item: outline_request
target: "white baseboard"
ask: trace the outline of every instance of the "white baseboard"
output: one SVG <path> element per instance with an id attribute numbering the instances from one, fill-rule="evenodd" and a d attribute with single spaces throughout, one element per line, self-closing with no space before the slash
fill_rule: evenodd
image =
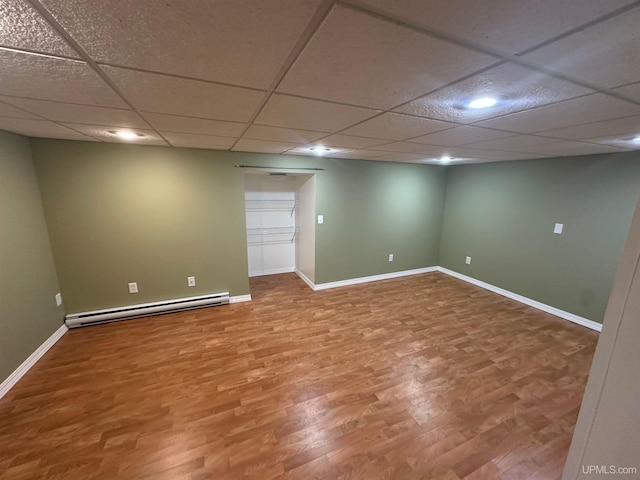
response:
<path id="1" fill-rule="evenodd" d="M 292 267 L 288 267 L 286 268 L 270 269 L 257 271 L 249 272 L 249 277 L 251 277 L 271 275 L 287 273 L 292 273 L 296 270 Z"/>
<path id="2" fill-rule="evenodd" d="M 68 328 L 64 324 L 57 330 L 12 373 L 0 385 L 0 398 L 2 398 L 36 363 L 68 330 Z"/>
<path id="3" fill-rule="evenodd" d="M 251 294 L 247 294 L 245 295 L 231 296 L 229 299 L 229 303 L 237 303 L 248 302 L 252 300 Z"/>
<path id="4" fill-rule="evenodd" d="M 417 269 L 394 272 L 389 273 L 356 278 L 319 284 L 314 284 L 312 287 L 315 291 L 353 285 L 395 278 L 433 272 L 437 271 L 438 267 L 434 266 L 432 267 L 428 267 Z"/>
<path id="5" fill-rule="evenodd" d="M 315 290 L 315 284 L 303 273 L 300 270 L 296 269 L 295 268 L 295 273 L 313 290 Z"/>
<path id="6" fill-rule="evenodd" d="M 503 289 L 454 271 L 441 267 L 437 267 L 438 271 L 454 277 L 480 287 L 537 309 L 591 329 L 600 332 L 602 328 L 602 324 L 593 321 L 534 300 L 512 292 Z"/>

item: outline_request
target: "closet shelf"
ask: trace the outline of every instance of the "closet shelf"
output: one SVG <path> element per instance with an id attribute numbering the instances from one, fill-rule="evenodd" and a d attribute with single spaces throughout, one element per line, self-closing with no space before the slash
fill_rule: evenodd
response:
<path id="1" fill-rule="evenodd" d="M 254 246 L 275 245 L 282 245 L 289 244 L 293 243 L 294 238 L 290 240 L 288 239 L 278 240 L 260 241 L 248 242 L 247 245 L 250 246 Z"/>
<path id="2" fill-rule="evenodd" d="M 297 201 L 293 200 L 251 200 L 247 199 L 245 202 L 245 207 L 246 211 L 250 212 L 273 211 L 289 211 L 293 212 L 297 205 Z"/>
<path id="3" fill-rule="evenodd" d="M 247 228 L 247 235 L 278 235 L 296 233 L 299 229 L 295 227 L 291 226 L 292 227 L 275 227 L 253 228 Z"/>
<path id="4" fill-rule="evenodd" d="M 291 226 L 292 227 L 278 227 L 256 228 L 247 228 L 247 238 L 249 246 L 293 243 L 299 231 L 299 228 Z"/>

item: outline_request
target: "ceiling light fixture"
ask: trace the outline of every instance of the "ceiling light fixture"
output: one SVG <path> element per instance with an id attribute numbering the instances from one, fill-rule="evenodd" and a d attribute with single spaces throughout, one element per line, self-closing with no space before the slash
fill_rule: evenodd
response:
<path id="1" fill-rule="evenodd" d="M 448 163 L 453 159 L 449 156 L 447 155 L 443 155 L 445 156 L 440 157 L 439 161 L 442 163 Z"/>
<path id="2" fill-rule="evenodd" d="M 637 144 L 640 144 L 640 135 L 639 135 L 635 137 L 630 141 Z"/>
<path id="3" fill-rule="evenodd" d="M 314 146 L 309 148 L 309 152 L 310 151 L 317 155 L 325 155 L 330 152 L 331 152 L 331 149 L 323 146 Z"/>
<path id="4" fill-rule="evenodd" d="M 482 97 L 474 100 L 468 103 L 467 107 L 474 109 L 478 109 L 491 107 L 497 103 L 497 99 L 490 97 Z"/>
<path id="5" fill-rule="evenodd" d="M 134 132 L 130 131 L 122 130 L 120 131 L 109 131 L 108 133 L 115 135 L 119 137 L 124 140 L 135 140 L 139 138 L 144 137 L 144 135 L 139 133 Z"/>

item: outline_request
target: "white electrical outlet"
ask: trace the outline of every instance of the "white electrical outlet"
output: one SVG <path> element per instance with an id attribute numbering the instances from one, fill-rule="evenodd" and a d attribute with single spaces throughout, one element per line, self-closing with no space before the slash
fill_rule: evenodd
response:
<path id="1" fill-rule="evenodd" d="M 324 222 L 324 216 L 322 215 L 318 215 L 317 218 L 317 223 L 319 224 L 323 224 Z"/>
<path id="2" fill-rule="evenodd" d="M 131 294 L 138 293 L 138 289 L 137 282 L 131 282 L 133 283 L 128 283 L 129 293 Z"/>
<path id="3" fill-rule="evenodd" d="M 471 258 L 470 256 L 466 256 L 465 263 L 468 265 L 472 264 L 471 263 Z"/>
<path id="4" fill-rule="evenodd" d="M 55 296 L 56 305 L 59 306 L 63 305 L 62 304 L 62 298 L 61 293 L 57 293 Z"/>
<path id="5" fill-rule="evenodd" d="M 187 278 L 187 283 L 189 287 L 192 287 L 196 285 L 196 283 L 195 276 L 191 276 Z"/>
<path id="6" fill-rule="evenodd" d="M 388 261 L 391 262 L 394 260 L 394 254 L 389 254 L 388 257 Z"/>

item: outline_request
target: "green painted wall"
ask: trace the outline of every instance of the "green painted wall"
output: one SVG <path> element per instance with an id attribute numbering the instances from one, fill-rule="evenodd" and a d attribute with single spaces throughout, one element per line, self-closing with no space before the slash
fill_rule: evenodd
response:
<path id="1" fill-rule="evenodd" d="M 441 231 L 446 167 L 380 162 L 326 159 L 324 166 L 327 170 L 317 177 L 317 214 L 324 214 L 324 224 L 316 226 L 316 284 L 438 265 L 438 253 Z M 388 262 L 389 253 L 394 253 L 394 262 Z"/>
<path id="2" fill-rule="evenodd" d="M 57 307 L 54 298 L 59 289 L 45 222 L 28 140 L 24 137 L 0 131 L 0 384 L 5 379 L 62 325 L 65 312 L 63 307 Z"/>
<path id="3" fill-rule="evenodd" d="M 114 144 L 32 139 L 31 143 L 52 246 L 67 310 L 73 312 L 228 290 L 235 296 L 248 293 L 243 177 L 245 170 L 233 167 L 239 164 L 274 167 L 323 168 L 316 174 L 317 213 L 324 215 L 324 224 L 316 226 L 316 284 L 439 265 L 595 321 L 601 321 L 638 191 L 640 168 L 637 153 L 523 161 L 446 167 L 378 162 Z M 137 281 L 141 292 L 133 296 L 127 292 L 127 282 Z M 199 284 L 194 289 L 185 286 L 188 275 L 196 275 Z M 551 233 L 555 222 L 566 225 L 562 236 Z M 472 265 L 463 264 L 466 254 L 472 257 Z M 386 260 L 390 252 L 395 255 L 394 263 Z"/>
<path id="4" fill-rule="evenodd" d="M 243 249 L 245 232 L 243 202 L 243 183 L 231 159 L 213 155 L 203 150 L 182 150 L 159 147 L 32 139 L 32 147 L 60 283 L 68 312 L 76 312 L 223 291 L 236 295 L 248 294 L 246 253 Z M 139 294 L 128 294 L 128 282 L 138 282 Z M 197 287 L 187 287 L 186 278 L 193 275 L 197 278 Z"/>
<path id="5" fill-rule="evenodd" d="M 617 265 L 628 231 L 640 185 L 640 154 L 634 153 L 453 166 L 448 169 L 440 262 L 441 266 L 569 312 L 598 322 L 602 322 Z M 564 223 L 563 235 L 552 234 L 555 223 Z M 472 256 L 472 265 L 465 265 L 466 255 Z"/>
<path id="6" fill-rule="evenodd" d="M 54 254 L 67 311 L 75 312 L 227 290 L 233 295 L 249 294 L 245 227 L 243 169 L 233 167 L 238 164 L 276 167 L 323 168 L 317 175 L 317 213 L 325 215 L 325 223 L 316 228 L 316 284 L 370 275 L 437 265 L 446 171 L 443 167 L 304 157 L 40 139 L 32 139 L 32 147 Z M 133 295 L 127 292 L 127 282 L 138 282 L 140 293 Z M 189 274 L 197 277 L 197 288 L 186 287 L 186 278 Z M 387 261 L 389 252 L 397 256 L 393 263 Z"/>

